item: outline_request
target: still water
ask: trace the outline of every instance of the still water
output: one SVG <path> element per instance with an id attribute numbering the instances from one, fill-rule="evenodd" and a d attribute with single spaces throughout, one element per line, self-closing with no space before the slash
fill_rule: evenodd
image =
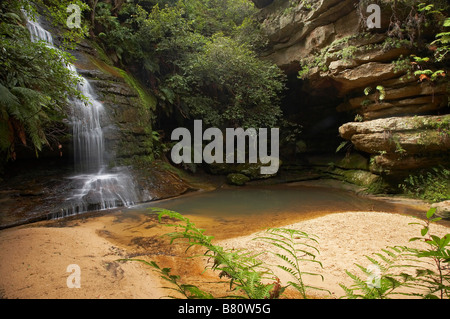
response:
<path id="1" fill-rule="evenodd" d="M 208 192 L 200 192 L 170 200 L 153 203 L 149 205 L 137 206 L 144 208 L 156 206 L 176 211 L 183 214 L 196 215 L 206 215 L 212 217 L 237 216 L 275 214 L 290 211 L 294 211 L 301 215 L 316 212 L 374 211 L 397 212 L 404 213 L 412 210 L 412 208 L 365 197 L 359 196 L 349 191 L 334 188 L 290 185 L 281 185 L 277 186 L 234 188 L 224 188 Z"/>
<path id="2" fill-rule="evenodd" d="M 217 237 L 222 238 L 244 235 L 270 227 L 280 227 L 304 220 L 321 216 L 332 213 L 355 211 L 373 211 L 405 214 L 417 216 L 423 216 L 424 210 L 411 206 L 396 204 L 357 195 L 350 191 L 329 187 L 300 186 L 293 184 L 260 187 L 222 188 L 213 191 L 196 192 L 173 199 L 165 200 L 137 206 L 124 210 L 120 213 L 122 221 L 129 218 L 147 215 L 154 208 L 162 208 L 178 212 L 190 218 L 198 226 L 206 229 Z"/>

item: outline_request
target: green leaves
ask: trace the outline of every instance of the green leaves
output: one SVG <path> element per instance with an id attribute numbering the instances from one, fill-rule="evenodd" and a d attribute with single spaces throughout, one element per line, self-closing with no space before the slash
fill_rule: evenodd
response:
<path id="1" fill-rule="evenodd" d="M 32 43 L 25 29 L 19 29 L 17 37 L 9 38 L 9 33 L 0 35 L 0 45 L 2 52 L 0 59 L 0 89 L 1 93 L 0 104 L 0 124 L 3 132 L 8 131 L 7 138 L 2 138 L 0 145 L 0 151 L 6 153 L 6 157 L 1 160 L 15 159 L 14 144 L 19 143 L 35 148 L 36 154 L 46 145 L 53 141 L 59 139 L 57 135 L 48 133 L 53 125 L 57 125 L 65 115 L 62 111 L 66 105 L 70 96 L 81 96 L 76 87 L 77 80 L 63 64 L 68 61 L 68 56 L 61 54 L 41 43 Z M 6 26 L 4 21 L 1 26 Z"/>
<path id="2" fill-rule="evenodd" d="M 329 291 L 320 287 L 307 284 L 305 280 L 308 276 L 319 277 L 323 280 L 323 276 L 319 273 L 303 270 L 307 264 L 314 264 L 322 268 L 322 264 L 317 258 L 319 253 L 317 237 L 298 230 L 285 228 L 270 228 L 254 239 L 270 245 L 271 248 L 261 253 L 252 252 L 245 249 L 226 249 L 212 243 L 213 237 L 205 235 L 203 230 L 198 228 L 187 218 L 176 212 L 156 208 L 152 210 L 158 214 L 159 221 L 170 227 L 176 227 L 177 231 L 166 234 L 173 244 L 175 240 L 183 240 L 190 247 L 196 246 L 207 249 L 204 253 L 197 256 L 206 257 L 212 261 L 212 265 L 205 268 L 218 272 L 220 278 L 228 279 L 229 289 L 235 294 L 222 296 L 220 298 L 248 298 L 253 299 L 280 298 L 285 290 L 290 287 L 298 291 L 304 298 L 308 298 L 309 290 Z M 348 299 L 386 299 L 395 296 L 420 297 L 428 299 L 450 297 L 450 274 L 447 267 L 450 262 L 450 234 L 440 237 L 430 233 L 430 222 L 440 220 L 434 217 L 436 209 L 430 209 L 426 214 L 427 218 L 422 237 L 412 238 L 411 241 L 420 240 L 429 245 L 430 249 L 415 249 L 404 246 L 389 246 L 374 254 L 365 256 L 369 263 L 368 267 L 356 263 L 359 273 L 346 270 L 346 274 L 353 280 L 352 286 L 340 285 Z M 146 263 L 160 273 L 161 278 L 172 284 L 165 288 L 175 290 L 187 298 L 217 298 L 194 285 L 182 283 L 180 277 L 171 273 L 171 268 L 161 268 L 154 262 L 135 260 Z M 281 286 L 280 280 L 273 272 L 273 266 L 283 271 L 292 279 L 287 281 L 288 286 Z M 279 261 L 273 265 L 266 265 L 260 258 L 263 253 L 270 253 Z M 176 221 L 168 224 L 167 220 Z"/>
<path id="3" fill-rule="evenodd" d="M 259 254 L 250 252 L 246 250 L 237 250 L 231 249 L 227 250 L 220 246 L 212 244 L 212 239 L 215 237 L 205 235 L 203 229 L 199 229 L 187 218 L 176 212 L 163 209 L 152 209 L 158 216 L 160 223 L 163 217 L 177 220 L 182 223 L 170 224 L 164 224 L 169 227 L 175 227 L 182 230 L 164 234 L 169 237 L 171 244 L 179 240 L 187 241 L 188 247 L 186 251 L 192 247 L 196 246 L 207 249 L 203 255 L 213 261 L 210 269 L 219 273 L 220 278 L 228 278 L 230 290 L 239 294 L 225 297 L 246 297 L 252 299 L 261 299 L 269 297 L 271 291 L 274 286 L 270 284 L 263 283 L 263 279 L 270 279 L 275 281 L 268 268 L 263 265 L 263 262 L 258 259 Z M 196 287 L 190 286 L 189 291 L 195 291 Z"/>
<path id="4" fill-rule="evenodd" d="M 70 97 L 83 98 L 77 89 L 78 78 L 71 73 L 64 65 L 72 61 L 72 57 L 68 54 L 47 46 L 45 42 L 31 42 L 29 31 L 16 21 L 20 12 L 19 8 L 15 9 L 15 5 L 8 1 L 1 5 L 3 12 L 0 16 L 0 67 L 0 128 L 2 135 L 0 142 L 0 151 L 3 157 L 2 161 L 16 158 L 15 145 L 19 143 L 34 149 L 37 156 L 45 145 L 59 144 L 58 139 L 62 137 L 62 133 L 53 133 L 61 130 L 52 129 L 59 124 L 66 115 L 64 111 Z"/>
<path id="5" fill-rule="evenodd" d="M 174 91 L 181 97 L 181 104 L 185 105 L 192 117 L 202 117 L 207 124 L 218 127 L 274 127 L 281 116 L 278 94 L 284 89 L 283 81 L 284 77 L 278 68 L 274 68 L 271 64 L 257 59 L 252 51 L 245 45 L 240 44 L 234 40 L 217 34 L 209 40 L 200 52 L 188 55 L 181 65 L 185 77 L 189 79 L 190 86 L 186 88 L 174 87 Z M 218 114 L 214 117 L 204 116 L 209 113 Z M 204 103 L 206 97 L 209 103 Z"/>
<path id="6" fill-rule="evenodd" d="M 149 78 L 156 79 L 154 89 L 158 96 L 161 108 L 170 116 L 175 114 L 185 118 L 200 118 L 208 125 L 218 127 L 275 127 L 281 115 L 279 94 L 284 90 L 285 75 L 276 65 L 258 59 L 254 51 L 261 47 L 255 44 L 254 36 L 263 41 L 262 34 L 258 29 L 258 24 L 251 14 L 255 12 L 253 4 L 245 0 L 193 0 L 191 1 L 174 1 L 165 7 L 166 2 L 157 1 L 155 6 L 146 5 L 124 4 L 118 18 L 111 15 L 112 4 L 99 3 L 96 13 L 98 22 L 105 30 L 101 39 L 107 47 L 123 64 L 136 69 L 145 69 L 141 78 L 146 82 Z"/>
<path id="7" fill-rule="evenodd" d="M 403 183 L 398 186 L 403 190 L 405 194 L 415 198 L 418 198 L 432 202 L 438 202 L 450 199 L 449 187 L 450 185 L 450 171 L 443 166 L 439 166 L 412 174 L 405 179 Z M 443 130 L 447 128 L 442 125 Z"/>
<path id="8" fill-rule="evenodd" d="M 390 298 L 391 295 L 409 295 L 411 294 L 397 289 L 400 287 L 412 287 L 413 278 L 409 273 L 405 272 L 400 273 L 396 270 L 400 268 L 410 269 L 414 269 L 418 261 L 414 259 L 414 255 L 407 247 L 401 246 L 391 246 L 381 250 L 382 252 L 373 254 L 375 257 L 369 256 L 365 256 L 371 264 L 367 267 L 357 264 L 356 265 L 366 277 L 347 271 L 346 273 L 354 282 L 352 286 L 348 287 L 343 284 L 339 284 L 346 294 L 346 298 L 355 299 L 359 298 L 366 299 L 383 299 Z"/>
<path id="9" fill-rule="evenodd" d="M 384 100 L 386 95 L 385 88 L 383 86 L 379 85 L 375 87 L 378 92 L 378 100 Z M 372 87 L 366 87 L 364 90 L 364 94 L 367 96 L 373 91 Z"/>
<path id="10" fill-rule="evenodd" d="M 264 236 L 257 237 L 255 240 L 260 240 L 268 243 L 278 250 L 275 252 L 269 251 L 285 263 L 274 265 L 290 275 L 294 279 L 287 282 L 288 284 L 296 289 L 301 294 L 304 299 L 308 298 L 307 291 L 310 289 L 320 290 L 330 292 L 325 289 L 318 287 L 305 284 L 304 279 L 305 276 L 320 276 L 323 281 L 323 276 L 320 274 L 302 271 L 302 265 L 305 263 L 316 263 L 322 268 L 322 263 L 315 258 L 319 251 L 317 247 L 318 242 L 316 236 L 311 236 L 304 232 L 293 229 L 281 228 L 273 228 L 266 230 Z"/>
<path id="11" fill-rule="evenodd" d="M 376 88 L 379 92 L 379 96 L 378 99 L 380 100 L 384 100 L 386 95 L 385 90 L 383 86 L 378 85 Z"/>
<path id="12" fill-rule="evenodd" d="M 421 297 L 425 299 L 441 299 L 450 297 L 450 275 L 448 268 L 450 261 L 450 234 L 440 237 L 430 233 L 430 224 L 441 219 L 432 217 L 436 214 L 436 208 L 430 208 L 426 214 L 427 220 L 423 223 L 410 223 L 414 225 L 422 225 L 421 233 L 422 237 L 413 237 L 409 241 L 422 241 L 428 245 L 430 249 L 420 249 L 401 246 L 389 247 L 374 255 L 378 258 L 365 256 L 372 264 L 366 268 L 360 265 L 358 267 L 368 279 L 347 271 L 354 284 L 350 287 L 341 284 L 347 298 L 383 299 L 399 294 L 411 297 Z M 373 274 L 368 267 L 376 268 L 377 285 L 373 285 L 370 279 Z M 398 273 L 397 268 L 405 268 L 405 272 Z"/>
<path id="13" fill-rule="evenodd" d="M 427 211 L 426 216 L 429 220 L 434 214 L 435 214 L 437 209 L 435 208 L 431 208 Z"/>
<path id="14" fill-rule="evenodd" d="M 450 297 L 450 274 L 447 269 L 450 263 L 450 234 L 440 237 L 434 234 L 430 233 L 430 224 L 440 220 L 442 218 L 433 218 L 436 212 L 436 208 L 430 208 L 426 214 L 427 220 L 422 223 L 412 223 L 422 225 L 421 233 L 422 237 L 415 237 L 410 239 L 410 241 L 421 241 L 428 245 L 429 249 L 418 249 L 410 250 L 418 257 L 428 261 L 428 268 L 418 268 L 416 271 L 416 286 L 428 290 L 428 293 L 421 293 L 422 298 L 431 299 L 439 298 L 441 299 Z M 430 268 L 430 264 L 435 267 Z"/>
<path id="15" fill-rule="evenodd" d="M 288 286 L 281 286 L 279 279 L 268 266 L 259 258 L 262 253 L 257 253 L 242 249 L 226 249 L 212 243 L 213 237 L 205 235 L 203 230 L 198 228 L 187 218 L 176 212 L 154 207 L 153 212 L 158 214 L 159 222 L 163 219 L 176 220 L 176 223 L 163 223 L 169 227 L 174 227 L 178 230 L 164 235 L 170 238 L 170 243 L 181 240 L 188 246 L 187 250 L 194 246 L 206 249 L 200 257 L 207 257 L 212 261 L 212 265 L 205 268 L 218 272 L 220 277 L 228 280 L 230 290 L 234 294 L 222 296 L 221 298 L 245 298 L 254 299 L 279 298 Z M 281 249 L 281 251 L 274 251 L 273 254 L 286 263 L 275 266 L 291 275 L 293 279 L 287 283 L 298 291 L 307 299 L 307 290 L 312 289 L 325 290 L 321 288 L 305 284 L 303 276 L 322 276 L 319 274 L 304 272 L 300 269 L 300 265 L 307 262 L 322 264 L 315 258 L 319 251 L 316 246 L 317 242 L 316 238 L 300 231 L 280 228 L 268 229 L 264 236 L 256 238 L 272 245 L 275 249 Z M 171 274 L 169 268 L 161 268 L 154 262 L 148 262 L 141 260 L 137 260 L 150 266 L 160 273 L 161 277 L 172 284 L 176 288 L 168 287 L 177 291 L 188 298 L 213 298 L 212 295 L 193 285 L 181 284 L 179 276 Z"/>

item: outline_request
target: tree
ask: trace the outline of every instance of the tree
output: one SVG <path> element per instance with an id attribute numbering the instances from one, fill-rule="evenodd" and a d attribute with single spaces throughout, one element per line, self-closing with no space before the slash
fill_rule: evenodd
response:
<path id="1" fill-rule="evenodd" d="M 0 59 L 0 146 L 1 162 L 16 158 L 15 146 L 19 143 L 35 150 L 37 156 L 45 144 L 50 145 L 57 142 L 62 133 L 60 128 L 62 121 L 66 114 L 66 107 L 70 97 L 83 98 L 76 88 L 79 79 L 64 65 L 72 61 L 72 57 L 68 54 L 54 48 L 49 47 L 46 43 L 31 41 L 29 32 L 25 26 L 26 21 L 19 6 L 16 1 L 6 1 L 1 3 L 0 12 L 0 49 L 2 53 Z M 31 16 L 34 11 L 29 2 L 23 2 L 25 11 Z"/>
<path id="2" fill-rule="evenodd" d="M 187 56 L 180 64 L 182 77 L 178 74 L 168 78 L 166 82 L 168 87 L 174 91 L 180 97 L 179 106 L 185 113 L 193 117 L 202 118 L 206 124 L 218 127 L 274 127 L 281 116 L 281 110 L 279 106 L 279 96 L 284 87 L 283 83 L 284 75 L 278 67 L 257 58 L 247 45 L 238 43 L 231 38 L 218 34 L 209 39 L 201 51 Z M 186 87 L 185 83 L 190 83 Z"/>
<path id="3" fill-rule="evenodd" d="M 278 67 L 258 59 L 256 52 L 264 41 L 257 24 L 253 18 L 255 11 L 253 4 L 246 0 L 196 0 L 180 1 L 156 1 L 154 6 L 142 6 L 131 3 L 124 4 L 117 17 L 112 15 L 112 7 L 107 3 L 97 7 L 97 21 L 101 21 L 104 31 L 99 35 L 111 56 L 116 56 L 121 66 L 131 70 L 149 87 L 154 90 L 160 101 L 160 105 L 169 115 L 175 112 L 185 118 L 200 117 L 208 124 L 221 127 L 228 126 L 241 126 L 264 127 L 274 126 L 281 115 L 279 104 L 279 95 L 283 89 L 284 76 Z"/>

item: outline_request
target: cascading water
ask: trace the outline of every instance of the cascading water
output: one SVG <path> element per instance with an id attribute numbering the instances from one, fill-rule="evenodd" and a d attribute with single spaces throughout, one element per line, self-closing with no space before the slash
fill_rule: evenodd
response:
<path id="1" fill-rule="evenodd" d="M 88 102 L 77 99 L 71 99 L 71 115 L 70 122 L 72 127 L 75 169 L 78 175 L 68 178 L 74 190 L 67 199 L 65 207 L 58 213 L 53 214 L 52 218 L 59 218 L 94 210 L 104 210 L 123 206 L 128 207 L 133 205 L 138 201 L 133 181 L 125 168 L 117 168 L 107 171 L 104 155 L 105 151 L 105 143 L 101 123 L 104 107 L 96 98 L 90 83 L 85 78 L 80 77 L 81 81 L 78 86 L 79 91 L 86 97 Z M 27 26 L 31 34 L 32 41 L 45 41 L 49 47 L 55 48 L 52 35 L 37 22 L 29 20 Z M 66 66 L 73 72 L 77 74 L 75 66 L 70 64 Z"/>
<path id="2" fill-rule="evenodd" d="M 78 89 L 84 96 L 88 98 L 90 105 L 86 105 L 86 103 L 78 99 L 71 100 L 72 109 L 71 126 L 72 124 L 73 136 L 74 160 L 77 172 L 98 172 L 102 167 L 104 163 L 104 158 L 105 149 L 103 133 L 101 125 L 101 117 L 104 111 L 103 105 L 94 98 L 93 90 L 89 82 L 81 77 L 81 84 L 78 85 Z M 75 66 L 71 65 L 68 67 L 74 72 L 76 72 Z"/>

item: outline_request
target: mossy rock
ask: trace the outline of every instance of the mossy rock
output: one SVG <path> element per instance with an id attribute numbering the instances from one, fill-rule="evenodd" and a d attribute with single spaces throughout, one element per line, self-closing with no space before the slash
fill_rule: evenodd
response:
<path id="1" fill-rule="evenodd" d="M 364 170 L 346 170 L 338 168 L 335 168 L 332 172 L 335 178 L 342 180 L 349 183 L 367 188 L 370 193 L 377 194 L 383 193 L 390 186 L 384 182 L 383 178 L 380 176 Z"/>
<path id="2" fill-rule="evenodd" d="M 227 175 L 236 172 L 234 168 L 234 165 L 232 165 L 225 163 L 213 163 L 211 164 L 206 164 L 206 166 L 205 166 L 209 173 L 213 174 L 214 175 Z"/>
<path id="3" fill-rule="evenodd" d="M 349 171 L 344 171 L 343 175 L 346 181 L 347 181 L 354 184 L 362 186 L 369 186 L 375 182 L 379 179 L 379 176 L 363 170 L 347 170 Z"/>
<path id="4" fill-rule="evenodd" d="M 430 206 L 433 208 L 436 208 L 436 215 L 444 219 L 450 220 L 450 200 L 449 200 L 437 203 L 436 203 Z"/>
<path id="5" fill-rule="evenodd" d="M 277 174 L 261 174 L 261 167 L 268 166 L 268 164 L 263 164 L 259 162 L 257 163 L 243 163 L 239 164 L 219 163 L 215 163 L 207 165 L 207 169 L 211 174 L 218 175 L 240 174 L 246 176 L 252 180 L 258 179 L 262 179 L 272 177 Z M 280 165 L 281 167 L 281 161 L 279 161 Z"/>
<path id="6" fill-rule="evenodd" d="M 243 174 L 237 173 L 227 174 L 227 183 L 231 185 L 243 186 L 244 185 L 251 180 L 250 179 L 250 178 Z"/>
<path id="7" fill-rule="evenodd" d="M 338 167 L 347 169 L 360 170 L 369 170 L 369 160 L 365 157 L 360 154 L 356 153 L 353 153 L 346 156 L 335 165 Z"/>

